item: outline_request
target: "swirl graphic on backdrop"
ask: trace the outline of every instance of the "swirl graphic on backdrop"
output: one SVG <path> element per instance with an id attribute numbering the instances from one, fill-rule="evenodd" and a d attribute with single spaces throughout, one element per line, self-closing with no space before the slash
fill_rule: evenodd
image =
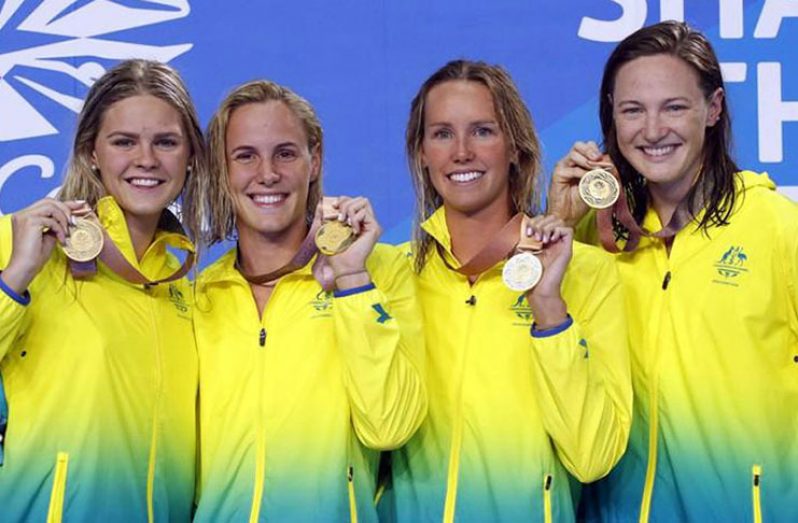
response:
<path id="1" fill-rule="evenodd" d="M 114 33 L 183 18 L 191 12 L 188 0 L 141 0 L 122 4 L 107 0 L 45 0 L 37 2 L 22 0 L 6 0 L 0 7 L 0 42 L 29 42 L 34 35 L 46 42 L 9 51 L 0 48 L 0 125 L 0 143 L 57 134 L 58 130 L 44 114 L 46 99 L 75 113 L 80 112 L 83 97 L 95 80 L 117 61 L 134 57 L 148 58 L 168 62 L 190 50 L 193 44 L 155 45 L 110 39 L 107 35 Z"/>

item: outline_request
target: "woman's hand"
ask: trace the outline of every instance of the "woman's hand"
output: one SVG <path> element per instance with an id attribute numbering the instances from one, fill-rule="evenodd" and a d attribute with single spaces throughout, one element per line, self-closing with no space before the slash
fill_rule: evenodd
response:
<path id="1" fill-rule="evenodd" d="M 561 217 L 567 226 L 574 227 L 589 209 L 579 195 L 579 182 L 585 173 L 595 168 L 597 162 L 609 161 L 609 158 L 602 154 L 595 142 L 590 141 L 586 142 L 575 142 L 568 154 L 555 165 L 548 193 L 547 208 L 547 213 Z"/>
<path id="2" fill-rule="evenodd" d="M 565 272 L 572 256 L 573 248 L 573 229 L 567 226 L 561 218 L 551 215 L 533 217 L 525 233 L 543 243 L 542 251 L 537 255 L 543 266 L 543 273 L 541 279 L 535 287 L 526 293 L 537 328 L 542 329 L 554 327 L 563 323 L 567 317 L 567 307 L 561 295 L 561 287 Z"/>
<path id="3" fill-rule="evenodd" d="M 351 226 L 356 237 L 352 244 L 341 253 L 327 257 L 327 264 L 332 272 L 336 288 L 345 289 L 357 287 L 367 284 L 372 280 L 365 267 L 366 261 L 382 233 L 382 229 L 377 221 L 372 207 L 367 198 L 340 196 L 333 207 L 339 212 L 338 219 Z M 316 212 L 316 219 L 321 219 L 321 203 Z"/>
<path id="4" fill-rule="evenodd" d="M 61 202 L 51 198 L 45 198 L 12 215 L 13 243 L 11 256 L 8 266 L 2 271 L 2 279 L 14 291 L 22 294 L 49 258 L 57 241 L 63 245 L 69 234 L 69 225 L 74 223 L 73 212 L 87 205 L 82 201 L 71 201 Z"/>

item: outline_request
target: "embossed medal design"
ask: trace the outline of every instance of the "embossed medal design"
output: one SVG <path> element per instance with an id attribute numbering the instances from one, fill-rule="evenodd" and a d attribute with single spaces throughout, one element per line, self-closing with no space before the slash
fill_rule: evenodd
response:
<path id="1" fill-rule="evenodd" d="M 579 193 L 582 200 L 590 207 L 596 209 L 604 209 L 610 207 L 617 201 L 620 193 L 620 186 L 616 178 L 608 171 L 602 168 L 596 168 L 586 173 L 581 179 L 579 183 Z"/>
<path id="2" fill-rule="evenodd" d="M 334 255 L 344 251 L 354 242 L 355 238 L 354 232 L 351 226 L 342 222 L 335 220 L 324 223 L 318 230 L 315 236 L 315 243 L 321 253 L 328 256 Z"/>
<path id="3" fill-rule="evenodd" d="M 71 259 L 77 262 L 84 262 L 89 261 L 97 257 L 103 249 L 103 233 L 99 224 L 84 218 L 76 217 L 75 225 L 69 226 L 70 234 L 63 248 L 64 253 Z"/>
<path id="4" fill-rule="evenodd" d="M 541 279 L 543 271 L 543 267 L 541 261 L 532 253 L 528 251 L 524 251 L 514 255 L 505 263 L 502 274 L 503 281 L 507 287 L 514 291 L 521 292 L 527 291 L 534 287 Z"/>

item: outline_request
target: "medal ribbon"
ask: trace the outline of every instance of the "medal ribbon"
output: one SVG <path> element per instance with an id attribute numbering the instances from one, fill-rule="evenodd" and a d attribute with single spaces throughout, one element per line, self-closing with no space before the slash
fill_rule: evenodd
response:
<path id="1" fill-rule="evenodd" d="M 314 221 L 299 248 L 291 260 L 285 265 L 268 273 L 257 275 L 247 273 L 240 264 L 240 252 L 236 258 L 235 267 L 249 284 L 260 285 L 274 285 L 278 279 L 303 267 L 319 252 L 315 242 L 315 236 L 321 225 Z M 329 271 L 325 271 L 323 265 L 324 255 L 319 254 L 313 267 L 312 271 L 315 277 L 325 291 L 330 291 L 334 286 L 334 279 Z M 322 197 L 322 222 L 337 219 L 338 213 L 333 206 L 336 198 Z"/>
<path id="2" fill-rule="evenodd" d="M 448 263 L 440 244 L 436 242 L 436 247 L 445 265 L 450 269 L 467 276 L 473 276 L 481 274 L 505 258 L 516 249 L 523 250 L 540 250 L 542 243 L 526 235 L 526 231 L 530 218 L 523 213 L 516 213 L 500 230 L 494 237 L 490 240 L 470 259 L 457 268 Z"/>
<path id="3" fill-rule="evenodd" d="M 651 232 L 640 226 L 634 218 L 630 210 L 625 190 L 617 170 L 610 162 L 590 162 L 593 164 L 606 170 L 616 179 L 620 187 L 618 200 L 608 208 L 596 210 L 597 227 L 600 241 L 605 250 L 613 253 L 634 251 L 642 237 L 654 237 L 664 239 L 673 238 L 690 220 L 690 214 L 687 208 L 688 204 L 686 197 L 678 204 L 669 222 L 659 231 Z M 613 224 L 613 216 L 628 230 L 629 236 L 623 249 L 617 246 Z"/>
<path id="4" fill-rule="evenodd" d="M 267 285 L 274 284 L 280 277 L 293 272 L 305 266 L 318 251 L 314 240 L 316 232 L 320 226 L 318 223 L 314 223 L 309 230 L 292 259 L 285 265 L 273 271 L 258 275 L 247 273 L 242 267 L 240 263 L 240 252 L 236 258 L 235 267 L 248 282 L 255 285 Z M 322 256 L 320 255 L 314 265 L 314 274 L 316 274 L 316 269 Z"/>
<path id="5" fill-rule="evenodd" d="M 72 213 L 89 220 L 99 225 L 103 235 L 103 247 L 97 258 L 86 262 L 77 262 L 69 259 L 70 270 L 75 279 L 85 279 L 97 273 L 97 259 L 101 260 L 116 274 L 131 283 L 152 286 L 173 281 L 181 278 L 186 275 L 193 266 L 195 261 L 195 252 L 188 251 L 182 266 L 168 277 L 152 280 L 146 277 L 127 260 L 102 226 L 93 210 L 87 207 Z M 159 224 L 159 228 L 168 232 L 175 232 L 185 236 L 185 231 L 176 217 L 170 211 L 164 210 Z"/>

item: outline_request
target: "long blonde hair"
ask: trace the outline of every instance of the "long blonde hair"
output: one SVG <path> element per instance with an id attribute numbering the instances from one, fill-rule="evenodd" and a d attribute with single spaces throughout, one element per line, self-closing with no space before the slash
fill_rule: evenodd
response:
<path id="1" fill-rule="evenodd" d="M 422 164 L 421 155 L 425 124 L 424 117 L 427 94 L 436 86 L 445 82 L 460 80 L 476 82 L 485 86 L 491 94 L 499 125 L 509 142 L 513 157 L 517 159 L 510 167 L 509 179 L 512 213 L 523 212 L 534 214 L 538 213 L 540 197 L 539 174 L 541 167 L 541 156 L 539 143 L 531 116 L 509 74 L 502 67 L 478 61 L 456 60 L 448 63 L 431 75 L 422 85 L 412 102 L 406 132 L 406 150 L 416 196 L 416 206 L 413 236 L 416 251 L 415 270 L 420 273 L 426 262 L 433 240 L 420 226 L 444 202 L 432 184 L 428 171 Z"/>
<path id="2" fill-rule="evenodd" d="M 106 112 L 115 103 L 130 97 L 140 95 L 151 95 L 167 103 L 180 114 L 182 125 L 190 144 L 189 171 L 181 195 L 181 220 L 193 237 L 198 239 L 204 211 L 204 203 L 209 181 L 205 144 L 195 108 L 184 82 L 174 68 L 159 62 L 133 58 L 120 63 L 108 71 L 94 83 L 89 92 L 79 115 L 70 161 L 64 183 L 57 197 L 62 200 L 86 200 L 92 207 L 107 193 L 98 173 L 92 169 L 92 157 L 98 132 Z"/>
<path id="3" fill-rule="evenodd" d="M 323 158 L 323 132 L 319 119 L 309 102 L 288 88 L 269 81 L 255 80 L 244 84 L 234 89 L 224 100 L 212 118 L 207 131 L 209 161 L 211 172 L 208 225 L 207 242 L 211 244 L 232 238 L 235 230 L 235 211 L 229 183 L 226 153 L 226 133 L 230 118 L 233 112 L 244 105 L 274 101 L 282 102 L 295 114 L 302 124 L 307 137 L 309 153 L 318 152 L 319 158 Z M 322 170 L 320 164 L 318 175 L 310 184 L 306 213 L 307 224 L 312 222 L 316 207 L 322 196 Z"/>

